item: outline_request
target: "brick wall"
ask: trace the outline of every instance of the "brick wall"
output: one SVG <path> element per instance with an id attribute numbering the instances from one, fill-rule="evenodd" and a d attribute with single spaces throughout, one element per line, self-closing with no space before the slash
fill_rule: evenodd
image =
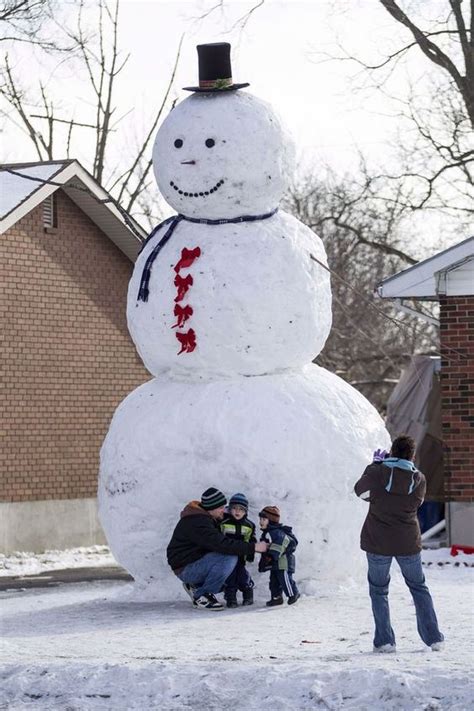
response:
<path id="1" fill-rule="evenodd" d="M 2 383 L 0 439 L 1 455 L 0 500 L 9 502 L 92 497 L 96 495 L 100 447 L 115 408 L 127 393 L 150 378 L 137 355 L 126 328 L 126 290 L 133 266 L 129 260 L 62 191 L 57 191 L 58 227 L 56 232 L 44 232 L 42 204 L 32 211 L 0 238 L 0 315 L 3 332 L 1 368 Z"/>
<path id="2" fill-rule="evenodd" d="M 474 502 L 474 296 L 466 297 L 444 297 L 440 299 L 440 334 L 442 365 L 441 371 L 443 436 L 445 447 L 445 485 L 446 497 L 448 501 Z"/>

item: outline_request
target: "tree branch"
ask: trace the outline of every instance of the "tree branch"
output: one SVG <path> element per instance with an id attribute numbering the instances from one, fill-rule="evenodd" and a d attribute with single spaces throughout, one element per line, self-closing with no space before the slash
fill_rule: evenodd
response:
<path id="1" fill-rule="evenodd" d="M 168 100 L 169 95 L 173 86 L 178 65 L 181 54 L 182 43 L 185 35 L 183 34 L 180 38 L 172 70 L 163 99 L 148 133 L 132 165 L 128 171 L 127 177 L 122 184 L 118 199 L 121 200 L 125 192 L 128 188 L 130 180 L 141 161 L 152 137 Z M 130 197 L 126 209 L 130 211 L 137 198 L 151 168 L 153 160 L 149 160 L 147 165 L 140 178 L 134 190 L 129 193 Z"/>
<path id="2" fill-rule="evenodd" d="M 379 0 L 386 10 L 395 20 L 409 29 L 423 54 L 432 62 L 448 72 L 455 83 L 464 99 L 473 128 L 474 126 L 474 105 L 469 95 L 473 90 L 466 81 L 466 77 L 463 77 L 454 63 L 445 52 L 442 51 L 439 46 L 432 42 L 414 22 L 408 17 L 394 0 Z"/>

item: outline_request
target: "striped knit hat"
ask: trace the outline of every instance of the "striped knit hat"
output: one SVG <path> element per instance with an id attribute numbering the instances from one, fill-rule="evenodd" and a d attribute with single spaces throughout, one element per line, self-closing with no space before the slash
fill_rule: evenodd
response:
<path id="1" fill-rule="evenodd" d="M 280 519 L 280 509 L 276 506 L 265 506 L 259 513 L 259 517 L 266 518 L 270 521 L 274 523 L 279 523 Z"/>
<path id="2" fill-rule="evenodd" d="M 211 487 L 205 490 L 201 497 L 201 507 L 206 510 L 209 511 L 226 505 L 227 500 L 223 493 L 219 490 L 213 487 Z"/>
<path id="3" fill-rule="evenodd" d="M 236 505 L 243 507 L 247 512 L 248 510 L 249 503 L 247 498 L 244 494 L 240 493 L 236 493 L 232 495 L 229 501 L 229 508 L 232 508 L 232 506 Z"/>

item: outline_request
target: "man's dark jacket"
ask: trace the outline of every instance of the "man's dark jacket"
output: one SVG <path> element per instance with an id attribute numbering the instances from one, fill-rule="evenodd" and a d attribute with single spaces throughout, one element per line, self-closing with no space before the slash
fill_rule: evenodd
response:
<path id="1" fill-rule="evenodd" d="M 354 488 L 356 495 L 370 502 L 369 510 L 361 532 L 361 549 L 370 553 L 388 556 L 398 556 L 413 555 L 421 551 L 421 536 L 417 513 L 418 508 L 423 502 L 426 490 L 426 481 L 424 475 L 416 469 L 412 472 L 402 468 L 391 468 L 380 462 L 374 462 L 368 466 Z"/>
<path id="2" fill-rule="evenodd" d="M 255 555 L 255 543 L 236 540 L 231 539 L 220 531 L 219 522 L 213 519 L 211 515 L 201 507 L 198 501 L 191 501 L 180 514 L 180 520 L 176 526 L 167 548 L 167 561 L 175 573 L 179 573 L 185 566 L 200 559 L 209 552 L 215 552 L 229 555 L 242 556 Z"/>

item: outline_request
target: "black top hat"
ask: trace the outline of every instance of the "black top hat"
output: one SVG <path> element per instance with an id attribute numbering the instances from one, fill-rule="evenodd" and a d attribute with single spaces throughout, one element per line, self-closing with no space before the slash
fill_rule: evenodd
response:
<path id="1" fill-rule="evenodd" d="M 197 47 L 199 62 L 199 87 L 183 87 L 186 91 L 200 92 L 205 93 L 227 91 L 232 91 L 249 86 L 249 83 L 233 84 L 230 55 L 231 44 L 225 42 L 223 43 L 214 43 L 199 45 Z"/>

